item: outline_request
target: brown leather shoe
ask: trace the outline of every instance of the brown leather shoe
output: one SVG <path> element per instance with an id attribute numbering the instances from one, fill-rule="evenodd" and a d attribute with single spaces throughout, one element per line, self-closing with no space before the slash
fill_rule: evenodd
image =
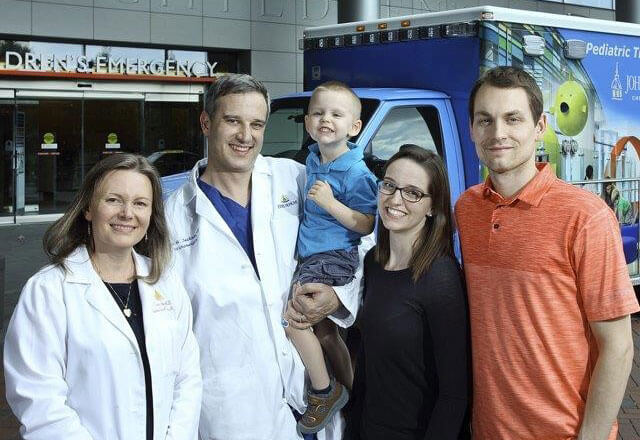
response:
<path id="1" fill-rule="evenodd" d="M 298 422 L 297 429 L 300 434 L 311 434 L 316 433 L 323 429 L 334 415 L 345 406 L 349 399 L 348 392 L 342 384 L 331 379 L 331 391 L 326 395 L 322 395 L 316 394 L 311 391 L 308 392 L 308 403 L 306 411 Z"/>

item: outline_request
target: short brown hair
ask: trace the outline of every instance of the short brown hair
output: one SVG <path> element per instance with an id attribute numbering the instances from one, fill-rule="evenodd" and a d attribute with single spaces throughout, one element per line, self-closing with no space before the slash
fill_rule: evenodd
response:
<path id="1" fill-rule="evenodd" d="M 219 76 L 209 87 L 205 95 L 204 102 L 204 109 L 211 120 L 214 116 L 218 105 L 218 100 L 224 96 L 234 94 L 259 93 L 265 100 L 267 108 L 267 120 L 270 113 L 270 99 L 269 94 L 264 84 L 248 74 L 241 74 L 229 73 Z"/>
<path id="2" fill-rule="evenodd" d="M 513 89 L 514 88 L 522 88 L 527 95 L 530 109 L 535 124 L 539 120 L 543 112 L 543 100 L 542 93 L 534 78 L 525 71 L 519 68 L 510 66 L 499 66 L 488 71 L 476 81 L 471 91 L 469 99 L 469 115 L 471 123 L 473 125 L 475 98 L 478 91 L 485 84 L 493 87 Z"/>
<path id="3" fill-rule="evenodd" d="M 430 185 L 427 189 L 432 201 L 432 215 L 428 217 L 420 236 L 414 244 L 410 265 L 413 281 L 416 282 L 431 266 L 435 259 L 441 256 L 449 256 L 454 257 L 453 244 L 453 225 L 449 183 L 445 166 L 440 156 L 433 152 L 412 144 L 405 144 L 388 160 L 384 168 L 384 174 L 389 165 L 400 159 L 407 159 L 411 160 L 423 168 L 429 177 Z M 377 242 L 375 250 L 375 260 L 384 267 L 390 258 L 390 252 L 389 231 L 379 218 L 377 228 Z"/>
<path id="4" fill-rule="evenodd" d="M 361 103 L 359 98 L 351 88 L 346 84 L 342 82 L 338 81 L 328 81 L 321 84 L 314 89 L 311 96 L 310 103 L 319 91 L 328 91 L 326 90 L 334 91 L 343 92 L 347 94 L 352 98 L 352 102 L 354 107 L 354 115 L 355 119 L 360 119 L 361 111 Z"/>
<path id="5" fill-rule="evenodd" d="M 130 170 L 135 171 L 147 177 L 150 181 L 152 189 L 152 211 L 146 239 L 133 246 L 138 253 L 148 256 L 151 260 L 151 268 L 149 276 L 144 279 L 152 284 L 158 280 L 170 259 L 171 253 L 168 232 L 165 219 L 160 179 L 158 173 L 145 157 L 139 155 L 127 153 L 116 153 L 108 156 L 93 166 L 86 176 L 77 194 L 64 215 L 50 226 L 45 233 L 43 239 L 44 250 L 51 263 L 65 268 L 63 260 L 78 247 L 84 245 L 91 256 L 94 251 L 94 246 L 84 214 L 89 208 L 98 187 L 107 174 L 116 170 Z"/>

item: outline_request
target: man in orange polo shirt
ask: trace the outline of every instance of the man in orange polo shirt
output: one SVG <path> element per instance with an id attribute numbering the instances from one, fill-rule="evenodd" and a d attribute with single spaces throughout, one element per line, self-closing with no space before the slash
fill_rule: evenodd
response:
<path id="1" fill-rule="evenodd" d="M 595 195 L 557 179 L 548 164 L 535 166 L 536 141 L 542 138 L 547 126 L 540 89 L 527 72 L 511 67 L 500 67 L 490 71 L 477 82 L 470 96 L 470 128 L 479 158 L 490 169 L 486 183 L 472 187 L 462 195 L 456 205 L 456 219 L 460 234 L 469 299 L 474 379 L 473 436 L 477 440 L 616 440 L 616 419 L 632 364 L 633 348 L 629 315 L 639 309 L 629 278 L 623 254 L 618 223 L 612 211 Z"/>

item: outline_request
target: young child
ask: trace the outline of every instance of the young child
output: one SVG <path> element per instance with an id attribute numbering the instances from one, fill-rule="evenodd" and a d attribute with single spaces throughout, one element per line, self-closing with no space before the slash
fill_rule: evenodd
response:
<path id="1" fill-rule="evenodd" d="M 361 105 L 357 96 L 346 84 L 333 81 L 318 86 L 311 96 L 308 113 L 305 117 L 305 128 L 316 144 L 311 145 L 306 163 L 307 177 L 305 189 L 304 213 L 298 236 L 298 254 L 300 261 L 293 283 L 293 296 L 299 285 L 314 282 L 337 286 L 350 283 L 359 264 L 358 247 L 361 237 L 372 232 L 376 208 L 377 182 L 363 161 L 363 148 L 349 142 L 349 138 L 358 134 L 362 124 L 360 119 Z M 326 319 L 315 325 L 313 329 L 300 330 L 288 325 L 292 317 L 290 304 L 283 321 L 287 334 L 298 351 L 308 371 L 312 388 L 308 392 L 308 405 L 305 413 L 298 423 L 298 431 L 303 434 L 315 433 L 324 428 L 327 423 L 348 401 L 348 392 L 344 387 L 351 388 L 353 377 L 349 353 L 334 323 Z M 331 363 L 336 379 L 330 378 L 323 358 L 323 348 Z"/>

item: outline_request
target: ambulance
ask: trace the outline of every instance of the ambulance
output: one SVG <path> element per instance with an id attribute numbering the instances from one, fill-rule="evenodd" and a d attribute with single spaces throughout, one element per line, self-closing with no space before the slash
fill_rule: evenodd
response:
<path id="1" fill-rule="evenodd" d="M 638 225 L 640 166 L 640 25 L 570 16 L 486 6 L 457 10 L 309 28 L 299 43 L 303 50 L 304 92 L 274 99 L 262 154 L 304 160 L 311 139 L 305 134 L 303 120 L 311 91 L 324 81 L 339 80 L 351 86 L 363 102 L 363 129 L 352 141 L 365 147 L 365 159 L 372 171 L 379 174 L 385 161 L 403 144 L 411 143 L 435 151 L 443 157 L 448 169 L 453 201 L 467 188 L 482 181 L 486 172 L 476 155 L 469 131 L 468 98 L 473 84 L 482 73 L 496 66 L 517 66 L 532 74 L 543 92 L 544 107 L 549 123 L 543 139 L 537 146 L 536 159 L 550 163 L 557 176 L 602 196 L 606 185 L 612 181 L 633 209 L 621 224 L 625 253 L 634 284 L 640 283 L 638 267 Z"/>

